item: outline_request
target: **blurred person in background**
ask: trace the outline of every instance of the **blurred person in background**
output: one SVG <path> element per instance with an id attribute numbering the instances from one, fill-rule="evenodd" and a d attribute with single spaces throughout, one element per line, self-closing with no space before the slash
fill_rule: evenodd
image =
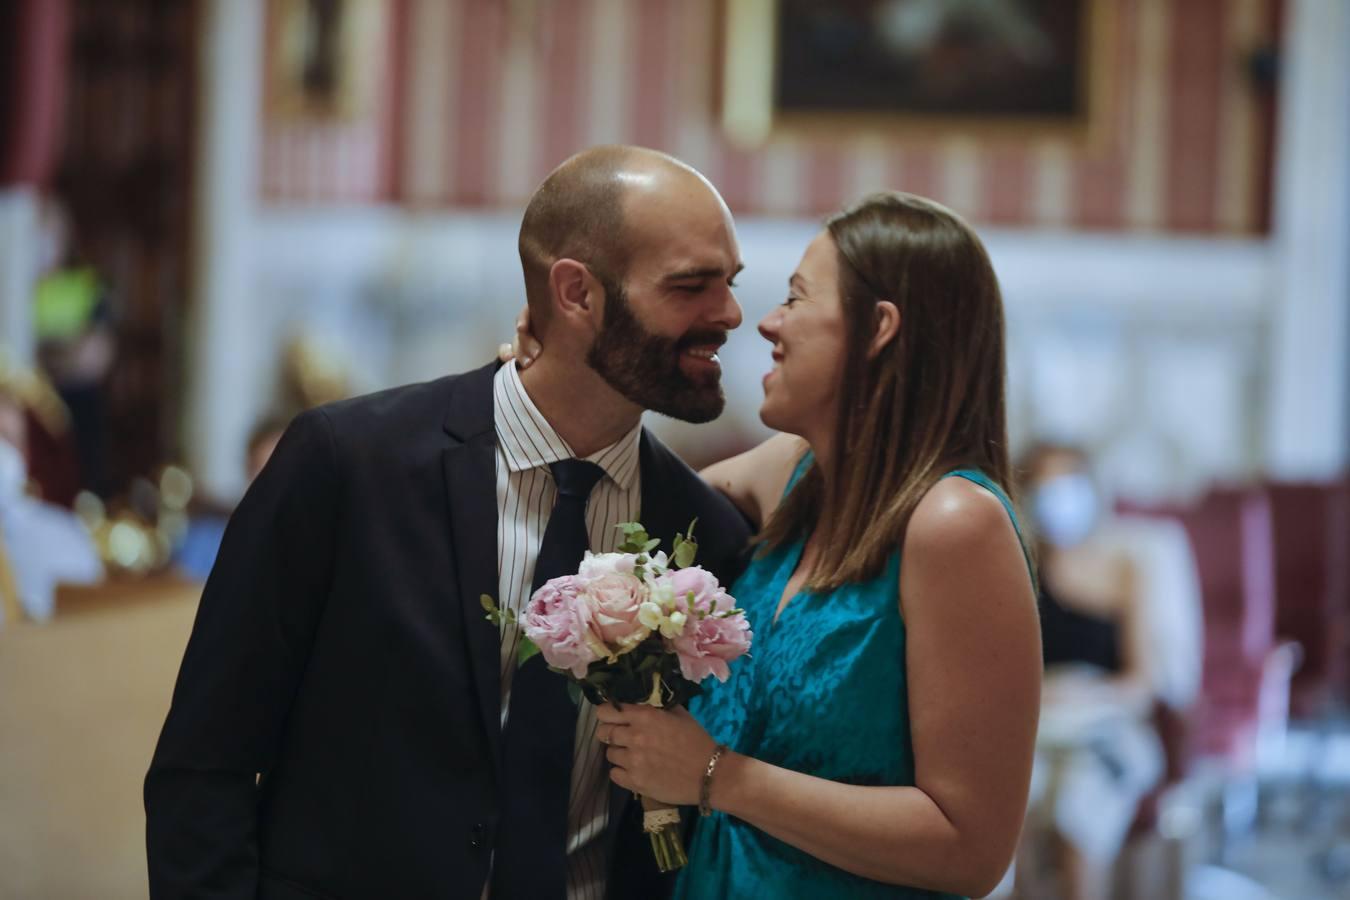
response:
<path id="1" fill-rule="evenodd" d="M 194 507 L 187 530 L 174 554 L 174 565 L 184 574 L 196 581 L 205 581 L 214 565 L 231 511 L 227 504 L 194 497 Z M 268 415 L 261 419 L 250 432 L 245 449 L 245 472 L 248 484 L 252 484 L 263 470 L 281 439 L 290 419 L 279 415 Z"/>
<path id="2" fill-rule="evenodd" d="M 1193 700 L 1199 684 L 1199 587 L 1187 539 L 1176 525 L 1117 517 L 1092 473 L 1087 453 L 1076 447 L 1043 442 L 1027 452 L 1018 469 L 1038 543 L 1040 603 L 1045 680 L 1036 770 L 1027 825 L 1017 867 L 1019 897 L 1097 900 L 1110 896 L 1113 868 L 1143 799 L 1163 778 L 1165 757 L 1155 723 L 1160 706 L 1185 711 Z"/>
<path id="3" fill-rule="evenodd" d="M 979 237 L 951 210 L 910 194 L 884 192 L 832 217 L 808 248 L 790 282 L 786 301 L 759 323 L 760 334 L 774 346 L 760 419 L 783 434 L 702 472 L 760 529 L 758 552 L 732 593 L 756 630 L 753 654 L 691 704 L 691 711 L 604 706 L 597 738 L 608 745 L 614 783 L 665 802 L 704 807 L 676 893 L 687 898 L 752 896 L 931 898 L 986 894 L 998 884 L 1012 859 L 1024 818 L 1040 695 L 1040 652 L 1030 565 L 1014 513 L 1006 431 L 1002 302 L 995 274 Z M 527 315 L 518 344 L 532 358 L 550 356 L 530 334 Z"/>
<path id="4" fill-rule="evenodd" d="M 48 621 L 55 611 L 55 590 L 59 584 L 93 584 L 103 579 L 103 569 L 91 537 L 72 512 L 30 496 L 27 457 L 27 419 L 23 402 L 8 390 L 0 387 L 0 557 L 5 581 L 0 590 L 16 592 L 18 605 L 27 616 L 36 621 Z"/>
<path id="5" fill-rule="evenodd" d="M 95 270 L 80 259 L 73 222 L 60 199 L 49 195 L 42 200 L 39 218 L 39 275 L 34 302 L 34 318 L 39 361 L 69 411 L 83 487 L 103 495 L 108 491 L 104 454 L 105 382 L 116 358 L 116 341 L 108 292 Z"/>

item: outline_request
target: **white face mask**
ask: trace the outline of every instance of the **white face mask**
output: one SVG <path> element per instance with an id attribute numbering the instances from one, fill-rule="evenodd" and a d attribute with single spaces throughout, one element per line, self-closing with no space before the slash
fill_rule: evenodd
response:
<path id="1" fill-rule="evenodd" d="M 28 479 L 27 464 L 24 454 L 7 441 L 0 438 L 0 505 L 6 505 L 24 494 Z"/>
<path id="2" fill-rule="evenodd" d="M 1100 513 L 1100 502 L 1092 479 L 1085 474 L 1073 473 L 1051 478 L 1035 489 L 1032 498 L 1032 512 L 1044 538 L 1056 547 L 1070 547 L 1082 542 L 1090 535 L 1096 524 Z"/>

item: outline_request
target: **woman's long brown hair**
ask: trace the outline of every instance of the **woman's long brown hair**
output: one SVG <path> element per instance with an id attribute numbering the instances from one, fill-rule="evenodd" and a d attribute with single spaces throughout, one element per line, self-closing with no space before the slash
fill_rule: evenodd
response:
<path id="1" fill-rule="evenodd" d="M 829 479 L 835 490 L 829 518 L 823 519 L 825 472 L 814 462 L 768 522 L 760 536 L 766 551 L 822 529 L 820 551 L 806 586 L 816 591 L 877 577 L 890 554 L 901 544 L 914 511 L 927 491 L 953 467 L 979 469 L 1011 496 L 1013 488 L 1006 427 L 1004 321 L 999 285 L 983 243 L 958 215 L 930 200 L 900 192 L 874 194 L 828 220 L 826 226 L 837 248 L 847 344 Z M 901 314 L 897 337 L 869 359 L 880 300 L 893 302 Z"/>

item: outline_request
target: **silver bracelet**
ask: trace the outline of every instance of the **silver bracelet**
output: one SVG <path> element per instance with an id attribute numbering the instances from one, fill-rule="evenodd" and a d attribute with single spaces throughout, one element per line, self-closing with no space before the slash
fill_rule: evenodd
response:
<path id="1" fill-rule="evenodd" d="M 707 764 L 701 783 L 699 810 L 701 816 L 706 817 L 711 815 L 710 796 L 712 781 L 717 764 L 723 753 L 728 750 L 727 745 L 721 744 L 716 747 Z"/>

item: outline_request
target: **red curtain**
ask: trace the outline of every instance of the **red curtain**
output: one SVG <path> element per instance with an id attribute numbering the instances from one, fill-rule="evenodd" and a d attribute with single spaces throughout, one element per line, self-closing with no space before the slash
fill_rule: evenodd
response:
<path id="1" fill-rule="evenodd" d="M 45 185 L 58 162 L 60 130 L 63 115 L 70 15 L 68 0 L 0 0 L 0 188 L 17 184 Z"/>

